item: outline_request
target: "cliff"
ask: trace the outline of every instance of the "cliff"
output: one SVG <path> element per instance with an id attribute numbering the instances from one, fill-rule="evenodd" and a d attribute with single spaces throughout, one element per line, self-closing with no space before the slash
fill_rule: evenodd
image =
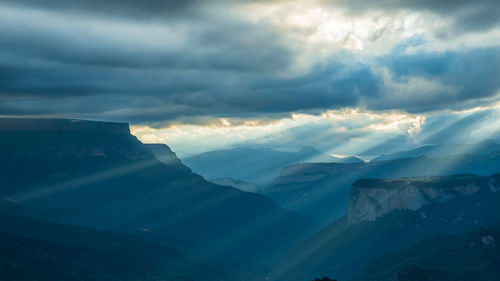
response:
<path id="1" fill-rule="evenodd" d="M 274 255 L 282 247 L 287 247 L 313 228 L 313 222 L 308 218 L 283 209 L 265 196 L 243 192 L 230 187 L 216 185 L 205 180 L 178 161 L 173 152 L 166 146 L 153 146 L 161 152 L 158 160 L 148 146 L 143 145 L 135 136 L 128 134 L 128 124 L 69 120 L 29 119 L 0 119 L 0 157 L 3 162 L 0 189 L 0 212 L 31 217 L 52 222 L 96 228 L 114 232 L 131 233 L 167 244 L 186 245 L 208 255 L 220 255 L 221 260 L 238 258 L 238 264 L 244 266 L 248 263 L 261 263 L 257 257 Z M 170 161 L 161 162 L 163 153 Z"/>
<path id="2" fill-rule="evenodd" d="M 95 134 L 103 133 L 105 134 L 128 135 L 130 131 L 128 123 L 120 123 L 108 122 L 92 121 L 73 119 L 50 119 L 10 118 L 0 118 L 0 132 L 31 132 L 36 131 L 51 132 L 77 132 L 81 133 L 83 132 Z"/>
<path id="3" fill-rule="evenodd" d="M 415 211 L 420 209 L 424 205 L 434 203 L 444 203 L 455 197 L 460 196 L 470 195 L 478 192 L 481 188 L 479 183 L 484 181 L 485 178 L 473 175 L 457 175 L 459 176 L 441 177 L 433 177 L 411 178 L 385 180 L 371 179 L 361 179 L 356 181 L 351 187 L 349 204 L 348 219 L 349 224 L 354 224 L 364 221 L 373 221 L 382 216 L 389 213 L 394 210 L 408 210 Z"/>
<path id="4" fill-rule="evenodd" d="M 129 125 L 125 123 L 102 122 L 70 119 L 40 119 L 0 118 L 0 154 L 5 161 L 10 161 L 12 166 L 14 162 L 23 164 L 40 161 L 39 166 L 47 168 L 47 161 L 60 161 L 64 160 L 73 161 L 77 159 L 82 161 L 98 159 L 104 161 L 122 159 L 147 159 L 152 157 L 152 153 L 141 144 L 135 137 L 130 134 Z"/>
<path id="5" fill-rule="evenodd" d="M 355 183 L 352 189 L 351 208 L 364 216 L 350 216 L 355 223 L 348 223 L 348 216 L 330 224 L 291 252 L 286 254 L 287 260 L 277 268 L 288 266 L 285 281 L 307 280 L 312 276 L 331 276 L 345 281 L 357 274 L 376 257 L 405 249 L 423 239 L 429 238 L 439 234 L 454 235 L 477 229 L 481 227 L 497 223 L 500 219 L 500 174 L 485 177 L 470 175 L 460 175 L 445 177 L 429 177 L 392 180 L 361 180 Z M 411 256 L 406 251 L 403 255 L 382 265 L 376 265 L 377 273 L 368 277 L 380 277 L 382 272 L 394 270 L 400 261 L 413 261 L 422 255 Z M 436 250 L 439 267 L 448 261 Z M 480 280 L 474 278 L 433 279 L 432 280 Z M 431 280 L 426 276 L 407 280 Z M 361 278 L 356 280 L 371 281 L 380 280 L 373 278 Z M 446 266 L 455 268 L 458 263 L 448 262 Z M 466 256 L 466 260 L 472 261 L 474 258 Z M 375 216 L 375 221 L 368 221 Z M 470 243 L 465 243 L 468 250 Z M 431 253 L 426 250 L 420 253 Z M 454 252 L 456 246 L 451 245 Z M 492 239 L 487 238 L 486 244 Z M 391 212 L 383 214 L 392 208 Z M 459 253 L 458 257 L 464 257 Z M 499 280 L 494 278 L 487 280 Z M 436 245 L 431 243 L 431 247 Z"/>

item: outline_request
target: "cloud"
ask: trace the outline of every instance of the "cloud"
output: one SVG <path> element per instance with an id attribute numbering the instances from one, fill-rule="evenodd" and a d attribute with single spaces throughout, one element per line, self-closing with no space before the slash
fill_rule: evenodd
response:
<path id="1" fill-rule="evenodd" d="M 212 115 L 231 117 L 292 112 L 297 111 L 354 106 L 361 96 L 371 95 L 377 91 L 378 81 L 364 63 L 355 63 L 353 57 L 345 53 L 342 58 L 331 58 L 302 75 L 296 76 L 288 73 L 294 65 L 295 53 L 280 39 L 280 35 L 265 26 L 261 29 L 247 23 L 233 22 L 228 26 L 225 19 L 215 20 L 210 27 L 189 26 L 180 28 L 175 26 L 165 27 L 161 25 L 107 21 L 70 20 L 67 16 L 45 12 L 25 12 L 11 8 L 2 19 L 0 59 L 2 70 L 0 74 L 0 96 L 8 101 L 3 106 L 3 114 L 59 114 L 63 116 L 88 117 L 137 122 L 152 122 L 196 116 Z M 192 38 L 185 34 L 198 34 Z M 155 36 L 145 36 L 148 31 Z"/>
<path id="2" fill-rule="evenodd" d="M 3 51 L 13 56 L 33 58 L 68 65 L 116 68 L 172 69 L 191 70 L 215 70 L 260 71 L 282 69 L 287 67 L 291 51 L 278 41 L 279 35 L 264 26 L 261 28 L 241 22 L 237 22 L 222 18 L 212 20 L 210 26 L 199 26 L 195 24 L 172 24 L 117 21 L 94 19 L 76 18 L 51 12 L 25 11 L 14 9 L 5 9 L 1 14 L 0 41 Z"/>
<path id="3" fill-rule="evenodd" d="M 97 14 L 105 16 L 121 16 L 147 18 L 157 16 L 173 16 L 177 13 L 191 9 L 202 4 L 207 1 L 199 0 L 149 0 L 145 1 L 127 0 L 109 0 L 105 1 L 95 0 L 5 0 L 2 2 L 19 7 L 28 7 L 72 12 Z"/>
<path id="4" fill-rule="evenodd" d="M 500 47 L 491 47 L 438 53 L 434 52 L 420 52 L 413 54 L 395 53 L 378 59 L 378 65 L 386 68 L 386 72 L 381 74 L 385 79 L 385 88 L 381 92 L 385 93 L 385 98 L 372 102 L 372 109 L 398 108 L 413 112 L 421 112 L 451 108 L 468 108 L 476 106 L 481 103 L 486 104 L 499 97 L 500 91 L 500 82 L 497 77 L 500 72 Z"/>
<path id="5" fill-rule="evenodd" d="M 451 30 L 440 30 L 440 34 L 453 33 L 463 33 L 477 31 L 485 31 L 496 27 L 500 22 L 500 17 L 497 16 L 500 14 L 500 2 L 493 0 L 470 1 L 466 0 L 423 0 L 419 1 L 405 0 L 382 0 L 372 1 L 350 0 L 334 1 L 335 5 L 340 5 L 349 9 L 352 13 L 357 14 L 375 10 L 378 11 L 396 11 L 427 12 L 431 13 L 437 16 L 446 18 L 451 21 Z"/>
<path id="6" fill-rule="evenodd" d="M 352 68 L 342 64 L 334 64 L 319 68 L 302 77 L 293 79 L 279 78 L 255 77 L 223 72 L 176 71 L 172 70 L 158 71 L 149 71 L 129 69 L 105 69 L 94 67 L 75 68 L 64 66 L 37 68 L 10 68 L 3 72 L 0 78 L 4 83 L 0 87 L 1 97 L 11 100 L 18 113 L 32 113 L 32 107 L 28 106 L 35 98 L 40 106 L 36 112 L 44 111 L 50 114 L 83 112 L 92 113 L 102 117 L 139 122 L 148 121 L 160 121 L 198 115 L 207 115 L 233 117 L 258 116 L 264 114 L 287 113 L 295 111 L 306 111 L 349 106 L 355 106 L 360 97 L 370 95 L 377 91 L 377 80 L 366 67 Z"/>
<path id="7" fill-rule="evenodd" d="M 397 136 L 402 139 L 404 135 L 408 138 L 420 132 L 420 128 L 425 122 L 424 116 L 390 112 L 381 113 L 350 108 L 339 110 L 328 110 L 315 115 L 311 114 L 293 114 L 289 116 L 274 116 L 274 119 L 264 121 L 260 118 L 247 120 L 219 118 L 205 119 L 196 124 L 176 123 L 156 127 L 140 125 L 131 126 L 132 132 L 140 139 L 145 142 L 167 142 L 175 150 L 183 156 L 231 146 L 254 146 L 274 147 L 280 149 L 296 150 L 306 146 L 313 146 L 323 150 L 328 153 L 332 153 L 348 155 L 364 153 L 368 148 Z M 395 145 L 387 149 L 394 149 Z M 378 152 L 382 151 L 379 147 Z"/>
<path id="8" fill-rule="evenodd" d="M 496 77 L 500 70 L 499 47 L 434 50 L 434 41 L 417 29 L 426 17 L 415 20 L 413 15 L 398 14 L 396 24 L 386 14 L 367 18 L 327 12 L 328 6 L 314 6 L 301 16 L 300 12 L 310 2 L 284 1 L 263 2 L 241 1 L 93 1 L 35 1 L 3 1 L 0 11 L 0 115 L 35 115 L 89 118 L 153 124 L 200 123 L 212 126 L 209 120 L 224 118 L 228 120 L 278 119 L 298 113 L 318 115 L 327 110 L 358 107 L 367 110 L 411 112 L 417 114 L 453 109 L 461 109 L 488 103 L 498 98 L 500 85 Z M 385 8 L 396 11 L 403 9 L 441 13 L 454 19 L 460 14 L 484 7 L 496 7 L 495 2 L 485 1 L 475 6 L 460 0 L 455 6 L 446 1 L 380 1 L 363 7 L 359 1 L 338 2 L 359 13 Z M 292 7 L 293 13 L 282 7 Z M 426 28 L 434 23 L 424 22 Z"/>
<path id="9" fill-rule="evenodd" d="M 276 116 L 275 121 L 259 122 L 260 119 L 242 121 L 215 119 L 196 125 L 178 123 L 163 127 L 153 127 L 141 125 L 132 126 L 132 132 L 144 142 L 166 142 L 183 157 L 207 151 L 237 146 L 270 147 L 279 149 L 296 150 L 304 146 L 313 146 L 328 153 L 344 155 L 357 155 L 369 158 L 380 154 L 413 149 L 420 146 L 446 143 L 450 144 L 479 142 L 485 139 L 500 139 L 499 119 L 500 115 L 500 106 L 497 104 L 490 107 L 480 107 L 464 111 L 452 111 L 435 114 L 418 115 L 395 112 L 380 112 L 348 108 L 340 110 L 329 110 L 317 115 L 299 114 L 280 118 Z"/>

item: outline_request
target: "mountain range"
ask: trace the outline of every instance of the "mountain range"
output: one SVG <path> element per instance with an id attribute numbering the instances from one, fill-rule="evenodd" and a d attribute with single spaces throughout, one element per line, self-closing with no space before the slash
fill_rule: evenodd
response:
<path id="1" fill-rule="evenodd" d="M 170 154 L 170 160 L 162 162 L 155 157 L 149 146 L 145 146 L 130 134 L 128 124 L 76 120 L 30 119 L 0 119 L 0 153 L 2 176 L 0 208 L 2 213 L 28 217 L 65 224 L 85 226 L 108 231 L 137 235 L 170 246 L 182 246 L 204 254 L 212 260 L 229 261 L 236 266 L 262 266 L 275 254 L 296 241 L 314 229 L 314 223 L 310 218 L 285 210 L 266 197 L 258 194 L 243 192 L 237 189 L 208 182 L 185 166 L 164 146 L 160 147 L 164 154 Z"/>
<path id="2" fill-rule="evenodd" d="M 264 193 L 287 209 L 312 216 L 319 221 L 326 224 L 346 214 L 348 210 L 350 187 L 356 180 L 364 178 L 373 178 L 386 179 L 407 177 L 449 175 L 464 173 L 470 173 L 487 176 L 500 171 L 500 152 L 496 151 L 486 155 L 479 155 L 465 154 L 440 158 L 433 158 L 422 156 L 415 158 L 407 158 L 373 162 L 348 164 L 328 163 L 305 163 L 293 165 L 283 169 L 278 177 L 273 180 L 272 184 L 264 188 Z"/>
<path id="3" fill-rule="evenodd" d="M 383 154 L 371 160 L 372 162 L 383 161 L 406 158 L 414 158 L 424 156 L 434 158 L 446 157 L 451 156 L 456 156 L 461 154 L 484 155 L 488 155 L 494 152 L 500 151 L 500 144 L 498 144 L 492 140 L 484 140 L 484 141 L 472 144 L 442 144 L 422 146 L 412 150 L 395 152 L 390 154 Z"/>
<path id="4" fill-rule="evenodd" d="M 231 178 L 238 181 L 242 181 L 254 184 L 262 184 L 270 181 L 277 176 L 284 167 L 294 164 L 306 162 L 335 163 L 360 163 L 364 161 L 355 157 L 337 158 L 311 147 L 304 147 L 297 151 L 292 152 L 275 150 L 267 148 L 235 147 L 237 148 L 206 152 L 182 159 L 183 162 L 195 172 L 210 180 L 224 178 Z"/>
<path id="5" fill-rule="evenodd" d="M 64 119 L 0 119 L 1 184 L 0 189 L 0 280 L 42 280 L 117 280 L 132 281 L 141 280 L 300 281 L 325 276 L 322 280 L 378 281 L 457 280 L 498 280 L 498 246 L 500 219 L 500 155 L 494 143 L 484 141 L 473 154 L 444 154 L 367 162 L 355 160 L 351 163 L 305 163 L 297 155 L 314 155 L 316 150 L 306 148 L 287 157 L 272 158 L 283 152 L 269 151 L 269 158 L 260 158 L 270 171 L 288 161 L 293 164 L 283 169 L 270 185 L 257 185 L 232 178 L 218 178 L 210 182 L 194 172 L 165 144 L 144 144 L 131 135 L 128 124 Z M 263 169 L 257 163 L 240 161 L 231 155 L 218 159 L 227 167 L 233 166 Z M 320 153 L 323 160 L 331 158 Z"/>

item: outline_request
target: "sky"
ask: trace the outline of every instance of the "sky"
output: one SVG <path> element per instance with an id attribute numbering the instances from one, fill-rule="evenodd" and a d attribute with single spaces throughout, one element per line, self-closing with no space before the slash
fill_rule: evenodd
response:
<path id="1" fill-rule="evenodd" d="M 336 155 L 375 155 L 427 144 L 475 142 L 487 138 L 500 139 L 500 0 L 469 1 L 463 0 L 380 0 L 376 1 L 346 0 L 273 1 L 189 0 L 0 0 L 0 116 L 29 117 L 57 117 L 129 122 L 133 133 L 142 141 L 167 143 L 181 156 L 241 145 L 260 146 L 289 150 L 311 146 Z"/>

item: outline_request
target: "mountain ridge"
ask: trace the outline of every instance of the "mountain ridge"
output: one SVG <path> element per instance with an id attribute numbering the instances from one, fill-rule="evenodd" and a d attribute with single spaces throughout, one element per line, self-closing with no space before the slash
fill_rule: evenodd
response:
<path id="1" fill-rule="evenodd" d="M 441 176 L 470 173 L 485 176 L 500 172 L 500 155 L 497 151 L 487 155 L 471 155 L 467 154 L 442 158 L 431 158 L 423 156 L 416 158 L 408 158 L 374 162 L 346 164 L 334 163 L 304 163 L 292 165 L 283 169 L 278 177 L 273 180 L 272 184 L 264 189 L 265 194 L 287 209 L 313 216 L 320 222 L 328 223 L 348 213 L 350 187 L 356 180 L 364 178 L 383 178 L 387 179 L 396 178 L 431 176 Z"/>
<path id="2" fill-rule="evenodd" d="M 0 132 L 0 156 L 3 160 L 4 184 L 0 189 L 0 211 L 7 213 L 67 224 L 82 225 L 116 232 L 137 234 L 167 244 L 182 241 L 215 259 L 232 260 L 235 264 L 264 263 L 282 247 L 286 247 L 313 229 L 314 222 L 308 217 L 287 211 L 265 196 L 210 183 L 181 164 L 165 164 L 156 159 L 152 151 L 130 134 L 116 134 L 101 129 L 89 134 L 89 126 L 95 124 L 99 127 L 102 123 L 73 122 L 69 120 L 59 120 L 53 122 L 69 124 L 70 130 L 52 130 L 8 131 Z M 79 125 L 84 127 L 81 133 L 74 127 Z M 38 122 L 47 123 L 33 118 L 34 126 Z M 247 255 L 238 255 L 243 250 Z M 263 257 L 258 262 L 256 256 Z"/>
<path id="3" fill-rule="evenodd" d="M 500 144 L 497 144 L 494 140 L 489 139 L 473 144 L 442 144 L 422 146 L 415 149 L 404 151 L 400 151 L 389 154 L 383 154 L 371 160 L 374 162 L 392 160 L 400 158 L 414 158 L 423 156 L 432 157 L 444 157 L 457 155 L 462 154 L 467 154 L 486 155 L 496 151 L 500 151 Z"/>
<path id="4" fill-rule="evenodd" d="M 304 147 L 297 151 L 292 152 L 280 151 L 266 148 L 236 147 L 234 148 L 207 152 L 181 159 L 186 165 L 209 180 L 221 178 L 231 178 L 253 184 L 261 184 L 270 181 L 279 174 L 282 168 L 295 163 L 308 162 L 342 162 L 343 160 L 320 151 L 312 147 Z M 356 162 L 363 162 L 362 160 L 354 157 L 348 157 L 343 161 Z"/>

